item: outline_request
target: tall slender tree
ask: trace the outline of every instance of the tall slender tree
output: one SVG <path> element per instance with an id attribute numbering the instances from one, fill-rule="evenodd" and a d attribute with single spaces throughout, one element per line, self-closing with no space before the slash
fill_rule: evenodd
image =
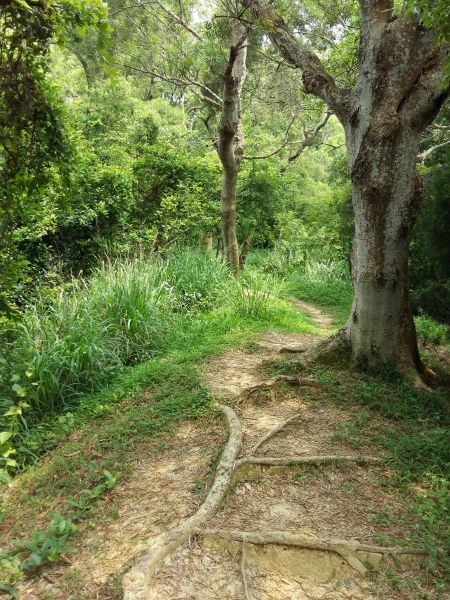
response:
<path id="1" fill-rule="evenodd" d="M 236 231 L 236 202 L 237 184 L 240 165 L 244 154 L 244 134 L 242 125 L 241 106 L 241 94 L 246 74 L 247 41 L 248 31 L 247 26 L 237 23 L 232 29 L 229 59 L 224 75 L 224 85 L 222 109 L 217 147 L 223 170 L 221 198 L 221 212 L 224 253 L 228 262 L 235 273 L 239 272 L 240 266 L 239 248 Z"/>

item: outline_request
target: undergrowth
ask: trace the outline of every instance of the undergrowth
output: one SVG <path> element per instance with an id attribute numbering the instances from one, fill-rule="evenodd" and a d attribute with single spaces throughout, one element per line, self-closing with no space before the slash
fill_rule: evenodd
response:
<path id="1" fill-rule="evenodd" d="M 66 554 L 74 552 L 74 549 L 67 544 L 68 540 L 77 530 L 76 523 L 95 507 L 98 499 L 105 491 L 113 488 L 120 477 L 120 472 L 114 475 L 107 471 L 103 471 L 103 479 L 91 489 L 82 489 L 77 498 L 69 498 L 65 501 L 70 510 L 65 516 L 55 512 L 51 516 L 51 520 L 47 529 L 34 531 L 29 539 L 21 540 L 13 540 L 13 550 L 0 552 L 0 590 L 7 593 L 15 599 L 17 588 L 25 577 L 36 575 L 38 571 L 48 564 L 56 561 Z"/>
<path id="2" fill-rule="evenodd" d="M 42 430 L 48 431 L 47 422 L 49 417 L 60 414 L 57 428 L 64 431 L 74 409 L 86 395 L 93 394 L 117 380 L 131 366 L 184 349 L 197 343 L 196 337 L 207 337 L 207 328 L 249 328 L 254 321 L 268 319 L 273 309 L 277 290 L 273 277 L 256 277 L 246 273 L 240 278 L 233 278 L 224 263 L 209 253 L 186 250 L 168 255 L 164 260 L 155 257 L 105 262 L 88 281 L 74 280 L 70 289 L 51 302 L 39 302 L 25 313 L 20 321 L 3 334 L 2 338 L 9 358 L 0 362 L 0 465 L 3 478 L 18 466 L 33 460 L 41 451 L 40 444 L 32 445 L 28 440 L 37 438 Z"/>
<path id="3" fill-rule="evenodd" d="M 0 538 L 11 540 L 17 536 L 22 545 L 33 539 L 37 515 L 47 515 L 48 527 L 39 529 L 42 540 L 53 536 L 55 498 L 62 508 L 58 514 L 73 519 L 72 508 L 84 508 L 87 495 L 78 490 L 95 490 L 104 480 L 104 472 L 119 473 L 126 479 L 135 461 L 160 451 L 181 420 L 192 419 L 213 414 L 209 392 L 202 383 L 200 366 L 206 358 L 232 345 L 249 345 L 257 333 L 271 326 L 281 330 L 313 331 L 312 327 L 288 304 L 271 299 L 260 317 L 243 318 L 232 304 L 227 312 L 219 309 L 197 313 L 190 318 L 177 320 L 177 326 L 168 332 L 166 351 L 140 364 L 127 366 L 112 385 L 104 387 L 100 392 L 80 396 L 69 411 L 48 415 L 20 436 L 19 455 L 26 462 L 36 461 L 43 452 L 52 451 L 47 461 L 40 462 L 20 475 L 20 484 L 0 509 Z M 32 573 L 20 566 L 27 556 L 17 558 L 16 549 L 9 542 L 0 572 L 5 580 L 12 577 L 11 570 L 21 577 Z"/>
<path id="4" fill-rule="evenodd" d="M 310 259 L 302 253 L 298 254 L 293 250 L 277 248 L 273 251 L 256 253 L 250 257 L 249 267 L 257 273 L 267 273 L 285 281 L 284 292 L 288 295 L 293 295 L 304 301 L 311 302 L 325 309 L 334 316 L 336 326 L 342 326 L 349 315 L 352 302 L 352 290 L 347 262 L 342 260 Z"/>

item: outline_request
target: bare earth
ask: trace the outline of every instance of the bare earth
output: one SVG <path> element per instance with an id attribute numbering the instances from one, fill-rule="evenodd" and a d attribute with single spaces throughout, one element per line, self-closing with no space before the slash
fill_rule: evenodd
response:
<path id="1" fill-rule="evenodd" d="M 136 463 L 132 476 L 111 491 L 109 502 L 94 523 L 84 523 L 73 545 L 77 547 L 68 564 L 50 569 L 44 578 L 26 583 L 19 592 L 18 600 L 111 600 L 121 598 L 120 583 L 123 573 L 160 533 L 177 524 L 196 510 L 204 499 L 210 476 L 211 461 L 216 459 L 227 438 L 222 422 L 198 421 L 182 425 L 172 447 L 153 459 Z M 384 538 L 408 540 L 413 523 L 404 499 L 383 488 L 379 481 L 389 475 L 384 466 L 355 464 L 343 466 L 258 468 L 236 479 L 221 508 L 207 525 L 207 529 L 252 531 L 279 530 L 312 536 L 335 537 L 382 545 Z M 221 542 L 207 537 L 202 540 L 193 538 L 164 561 L 143 598 L 150 600 L 364 600 L 413 598 L 390 588 L 383 578 L 362 577 L 339 556 L 331 552 L 295 548 L 286 546 L 245 544 L 245 564 L 241 542 Z M 258 456 L 278 456 L 332 454 L 355 454 L 344 442 L 333 441 L 336 424 L 348 422 L 350 416 L 326 401 L 318 390 L 301 389 L 257 395 L 237 403 L 237 411 L 244 430 L 243 456 L 270 429 L 297 413 L 301 416 L 258 449 Z M 216 397 L 236 399 L 248 388 L 268 379 L 263 364 L 279 355 L 280 349 L 286 347 L 310 348 L 319 338 L 307 335 L 289 335 L 267 332 L 253 351 L 234 350 L 211 361 L 205 368 L 205 380 Z M 417 569 L 417 560 L 403 559 L 395 567 L 398 578 L 408 580 Z M 331 327 L 332 317 L 308 305 L 308 312 L 324 329 Z M 384 556 L 374 555 L 368 557 L 375 568 Z"/>

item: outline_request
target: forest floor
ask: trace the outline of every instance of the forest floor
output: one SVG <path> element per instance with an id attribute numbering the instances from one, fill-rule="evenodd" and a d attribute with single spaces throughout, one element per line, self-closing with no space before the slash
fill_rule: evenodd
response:
<path id="1" fill-rule="evenodd" d="M 243 543 L 234 532 L 286 532 L 313 541 L 335 539 L 385 546 L 414 546 L 418 517 L 411 509 L 415 487 L 391 485 L 392 469 L 388 462 L 370 464 L 366 459 L 383 459 L 383 449 L 374 442 L 373 433 L 392 427 L 392 423 L 356 403 L 346 406 L 336 401 L 336 390 L 342 395 L 353 384 L 351 372 L 318 373 L 319 387 L 275 385 L 267 389 L 257 387 L 275 375 L 295 367 L 299 359 L 284 351 L 293 347 L 307 349 L 318 343 L 320 336 L 268 332 L 245 348 L 231 350 L 210 360 L 204 367 L 204 380 L 213 396 L 233 408 L 243 428 L 243 441 L 240 457 L 248 455 L 255 444 L 274 428 L 295 417 L 254 452 L 259 457 L 351 456 L 356 462 L 315 464 L 257 465 L 236 472 L 226 495 L 217 512 L 204 525 L 205 535 L 194 536 L 168 556 L 144 591 L 126 597 L 142 600 L 283 600 L 436 598 L 427 576 L 424 557 L 353 551 L 355 561 L 334 551 L 277 543 Z M 228 436 L 216 414 L 185 421 L 176 432 L 157 441 L 158 452 L 149 451 L 149 445 L 140 440 L 126 475 L 96 508 L 93 516 L 82 521 L 70 544 L 75 551 L 66 555 L 66 563 L 47 567 L 43 576 L 29 580 L 19 588 L 19 600 L 110 600 L 122 598 L 122 575 L 157 537 L 194 513 L 201 506 L 214 479 L 217 465 Z M 307 313 L 324 335 L 332 329 L 333 317 L 313 306 L 292 298 L 298 309 Z M 357 569 L 364 564 L 370 569 L 364 575 Z M 40 517 L 36 514 L 34 526 L 39 526 Z M 81 442 L 74 433 L 71 442 Z"/>

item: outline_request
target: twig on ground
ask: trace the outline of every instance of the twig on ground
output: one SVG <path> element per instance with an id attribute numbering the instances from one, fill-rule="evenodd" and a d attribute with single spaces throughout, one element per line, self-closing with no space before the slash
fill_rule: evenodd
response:
<path id="1" fill-rule="evenodd" d="M 247 580 L 245 570 L 245 535 L 242 540 L 241 562 L 240 565 L 241 572 L 243 583 L 244 588 L 245 600 L 250 600 L 248 589 Z"/>
<path id="2" fill-rule="evenodd" d="M 238 468 L 244 465 L 279 466 L 293 466 L 305 464 L 321 465 L 325 464 L 344 463 L 382 463 L 384 460 L 374 457 L 350 456 L 331 455 L 315 456 L 294 456 L 272 457 L 258 457 L 249 455 L 244 457 L 237 462 L 236 467 Z"/>

